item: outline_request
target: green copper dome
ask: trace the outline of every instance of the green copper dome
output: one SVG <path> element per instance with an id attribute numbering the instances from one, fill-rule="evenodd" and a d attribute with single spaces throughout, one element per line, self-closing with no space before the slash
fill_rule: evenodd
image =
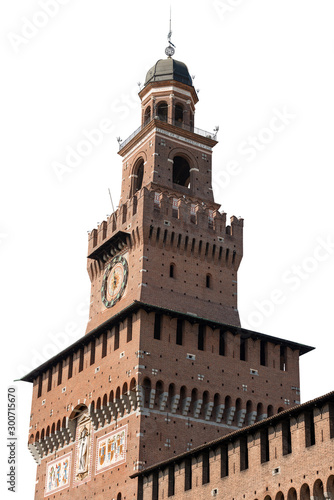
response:
<path id="1" fill-rule="evenodd" d="M 152 82 L 157 82 L 161 81 L 174 80 L 187 85 L 192 86 L 192 79 L 189 73 L 187 66 L 183 63 L 170 58 L 158 60 L 154 66 L 149 70 L 146 76 L 145 85 L 146 85 Z"/>

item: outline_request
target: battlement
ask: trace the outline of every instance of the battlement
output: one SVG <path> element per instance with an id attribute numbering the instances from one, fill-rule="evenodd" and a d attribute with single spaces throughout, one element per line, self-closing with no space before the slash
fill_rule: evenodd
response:
<path id="1" fill-rule="evenodd" d="M 145 217 L 144 225 L 151 219 L 162 217 L 165 226 L 179 222 L 184 225 L 190 225 L 203 231 L 208 231 L 207 235 L 211 234 L 220 242 L 235 240 L 242 245 L 243 229 L 243 219 L 232 216 L 229 225 L 226 225 L 226 213 L 219 211 L 219 204 L 204 204 L 193 198 L 188 197 L 163 191 L 157 186 L 150 185 L 150 189 L 144 187 L 122 205 L 96 228 L 89 233 L 88 257 L 93 258 L 97 250 L 120 231 L 128 233 L 130 238 L 135 229 L 134 224 L 136 219 Z M 108 259 L 109 255 L 107 253 L 104 260 Z"/>

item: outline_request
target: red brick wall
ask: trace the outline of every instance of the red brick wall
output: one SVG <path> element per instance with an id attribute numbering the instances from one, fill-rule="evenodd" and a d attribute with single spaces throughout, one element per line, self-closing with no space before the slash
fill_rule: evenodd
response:
<path id="1" fill-rule="evenodd" d="M 212 497 L 213 489 L 217 492 L 214 498 L 228 500 L 243 498 L 247 499 L 270 500 L 287 499 L 334 498 L 334 439 L 330 432 L 328 403 L 320 408 L 312 407 L 314 412 L 315 434 L 315 445 L 305 447 L 305 428 L 304 413 L 290 419 L 291 430 L 292 452 L 286 455 L 282 454 L 282 423 L 268 424 L 269 430 L 269 461 L 261 463 L 260 431 L 251 429 L 246 433 L 248 444 L 248 469 L 240 471 L 240 438 L 232 439 L 228 445 L 229 463 L 229 473 L 227 477 L 221 477 L 221 468 L 220 449 L 211 447 L 210 456 L 210 480 L 208 484 L 202 484 L 202 454 L 199 450 L 197 457 L 192 457 L 192 488 L 185 492 L 185 475 L 184 460 L 179 460 L 175 466 L 175 498 L 182 500 L 193 498 L 204 500 Z M 168 467 L 160 467 L 159 478 L 159 492 L 158 499 L 166 498 L 168 493 Z M 153 475 L 151 471 L 144 479 L 143 500 L 156 500 L 152 495 Z"/>

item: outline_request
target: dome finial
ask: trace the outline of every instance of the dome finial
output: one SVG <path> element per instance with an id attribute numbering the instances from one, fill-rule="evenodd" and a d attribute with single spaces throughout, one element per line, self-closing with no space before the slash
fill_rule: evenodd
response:
<path id="1" fill-rule="evenodd" d="M 171 5 L 170 8 L 170 15 L 169 30 L 168 37 L 167 37 L 169 45 L 168 46 L 165 50 L 165 54 L 170 58 L 174 55 L 175 51 L 175 46 L 171 41 L 172 32 L 171 23 Z"/>

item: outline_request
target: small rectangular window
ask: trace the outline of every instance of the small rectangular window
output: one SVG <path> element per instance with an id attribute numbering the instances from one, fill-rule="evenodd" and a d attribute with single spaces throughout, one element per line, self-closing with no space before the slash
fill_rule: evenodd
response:
<path id="1" fill-rule="evenodd" d="M 244 338 L 240 338 L 240 360 L 245 361 L 246 361 L 246 340 Z"/>
<path id="2" fill-rule="evenodd" d="M 83 370 L 84 366 L 84 348 L 81 348 L 79 352 L 79 372 L 81 372 Z"/>
<path id="3" fill-rule="evenodd" d="M 133 341 L 132 340 L 132 315 L 130 315 L 127 319 L 127 342 Z"/>
<path id="4" fill-rule="evenodd" d="M 334 438 L 334 403 L 330 402 L 329 405 L 329 417 L 330 433 L 330 437 L 331 439 Z"/>
<path id="5" fill-rule="evenodd" d="M 225 332 L 222 330 L 220 330 L 219 335 L 219 355 L 224 356 L 225 356 Z"/>
<path id="6" fill-rule="evenodd" d="M 248 453 L 247 436 L 242 436 L 240 439 L 240 471 L 242 471 L 248 469 Z"/>
<path id="7" fill-rule="evenodd" d="M 141 476 L 138 477 L 137 490 L 137 500 L 143 500 L 143 477 Z"/>
<path id="8" fill-rule="evenodd" d="M 183 320 L 179 319 L 177 321 L 176 344 L 178 345 L 182 345 L 183 341 Z"/>
<path id="9" fill-rule="evenodd" d="M 185 461 L 185 491 L 192 489 L 192 467 L 191 458 L 187 458 Z"/>
<path id="10" fill-rule="evenodd" d="M 107 345 L 108 333 L 106 332 L 104 332 L 102 336 L 102 358 L 104 358 L 107 354 Z"/>
<path id="11" fill-rule="evenodd" d="M 305 412 L 304 416 L 305 422 L 305 442 L 306 448 L 315 444 L 315 432 L 314 417 L 313 410 L 312 410 Z"/>
<path id="12" fill-rule="evenodd" d="M 124 224 L 126 222 L 127 218 L 127 206 L 125 203 L 122 208 L 122 224 Z"/>
<path id="13" fill-rule="evenodd" d="M 153 483 L 152 496 L 152 500 L 158 500 L 159 492 L 159 471 L 155 471 L 154 473 L 153 471 Z"/>
<path id="14" fill-rule="evenodd" d="M 290 420 L 289 420 L 282 422 L 282 439 L 283 455 L 286 455 L 292 453 L 291 435 Z"/>
<path id="15" fill-rule="evenodd" d="M 157 313 L 155 314 L 154 331 L 154 339 L 160 340 L 161 338 L 161 321 L 162 317 L 161 314 Z"/>
<path id="16" fill-rule="evenodd" d="M 73 372 L 73 354 L 74 353 L 70 354 L 69 358 L 68 371 L 68 379 L 72 378 Z"/>
<path id="17" fill-rule="evenodd" d="M 280 370 L 285 371 L 287 371 L 287 349 L 286 347 L 281 345 L 280 348 Z"/>
<path id="18" fill-rule="evenodd" d="M 61 360 L 58 364 L 58 376 L 57 385 L 61 385 L 62 381 L 62 364 L 63 364 Z"/>
<path id="19" fill-rule="evenodd" d="M 269 461 L 269 439 L 268 428 L 266 428 L 261 430 L 260 434 L 260 438 L 261 458 L 261 463 L 264 463 Z"/>
<path id="20" fill-rule="evenodd" d="M 174 464 L 170 464 L 168 470 L 168 497 L 174 496 L 175 492 L 175 468 Z"/>
<path id="21" fill-rule="evenodd" d="M 198 350 L 204 351 L 205 349 L 205 326 L 201 324 L 198 327 Z"/>
<path id="22" fill-rule="evenodd" d="M 41 397 L 42 393 L 43 377 L 42 373 L 40 376 L 39 374 L 38 381 L 38 392 L 37 396 L 38 398 Z"/>
<path id="23" fill-rule="evenodd" d="M 260 364 L 263 366 L 267 366 L 267 353 L 268 345 L 266 341 L 262 340 L 260 342 Z"/>
<path id="24" fill-rule="evenodd" d="M 137 211 L 137 196 L 133 196 L 133 208 L 132 213 L 133 211 L 132 215 L 136 215 Z"/>
<path id="25" fill-rule="evenodd" d="M 95 356 L 96 346 L 96 342 L 94 338 L 91 343 L 90 360 L 90 365 L 94 364 L 95 362 Z"/>
<path id="26" fill-rule="evenodd" d="M 48 371 L 48 382 L 47 391 L 49 392 L 52 388 L 52 369 L 51 367 Z"/>
<path id="27" fill-rule="evenodd" d="M 114 332 L 114 350 L 117 350 L 119 348 L 120 334 L 119 324 L 118 323 L 115 327 Z"/>
<path id="28" fill-rule="evenodd" d="M 209 455 L 209 451 L 204 451 L 202 455 L 202 484 L 208 484 L 210 481 L 210 466 Z"/>
<path id="29" fill-rule="evenodd" d="M 229 473 L 228 466 L 228 446 L 229 445 L 225 444 L 221 446 L 221 478 L 227 477 Z"/>

